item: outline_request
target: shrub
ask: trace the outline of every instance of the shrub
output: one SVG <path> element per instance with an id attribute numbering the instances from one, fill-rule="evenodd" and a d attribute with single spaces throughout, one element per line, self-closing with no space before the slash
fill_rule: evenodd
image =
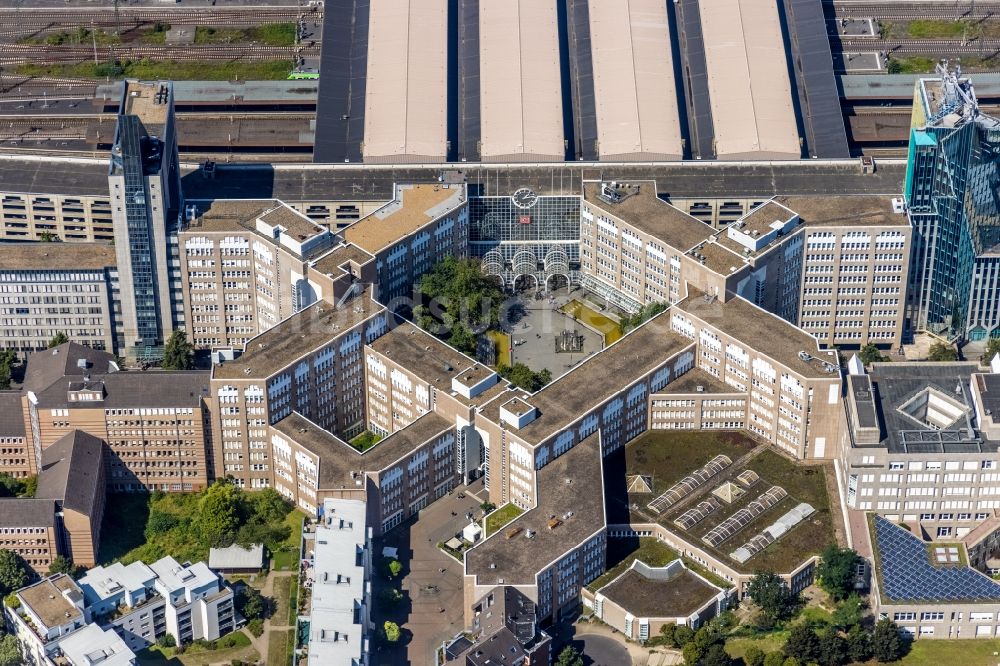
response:
<path id="1" fill-rule="evenodd" d="M 177 643 L 173 635 L 168 633 L 160 637 L 157 641 L 157 645 L 164 648 L 171 648 L 176 647 Z"/>
<path id="2" fill-rule="evenodd" d="M 263 624 L 263 620 L 259 618 L 251 620 L 247 623 L 247 628 L 254 637 L 258 638 L 262 635 L 264 631 Z"/>

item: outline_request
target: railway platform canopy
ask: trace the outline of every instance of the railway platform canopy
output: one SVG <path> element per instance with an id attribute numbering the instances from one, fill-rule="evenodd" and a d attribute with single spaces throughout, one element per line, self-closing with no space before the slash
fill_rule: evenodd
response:
<path id="1" fill-rule="evenodd" d="M 503 162 L 524 161 L 562 161 L 565 155 L 558 17 L 556 0 L 479 0 L 481 155 L 483 161 Z"/>
<path id="2" fill-rule="evenodd" d="M 797 159 L 802 155 L 778 7 L 774 0 L 703 0 L 699 5 L 702 29 L 704 35 L 710 104 L 715 133 L 715 148 L 718 159 L 728 160 L 777 159 Z"/>
<path id="3" fill-rule="evenodd" d="M 396 163 L 445 161 L 447 151 L 448 0 L 370 0 L 367 75 L 364 122 L 363 158 L 365 162 L 385 162 Z"/>
<path id="4" fill-rule="evenodd" d="M 599 157 L 606 160 L 680 160 L 683 154 L 676 87 L 666 4 L 660 0 L 603 0 L 589 4 L 589 18 Z"/>

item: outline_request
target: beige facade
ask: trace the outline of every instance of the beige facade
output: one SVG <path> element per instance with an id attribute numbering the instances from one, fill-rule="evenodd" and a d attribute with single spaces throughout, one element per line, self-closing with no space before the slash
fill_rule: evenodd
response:
<path id="1" fill-rule="evenodd" d="M 52 193 L 42 193 L 4 192 L 0 196 L 0 240 L 39 241 L 49 234 L 65 242 L 114 241 L 114 230 L 109 196 L 69 196 Z"/>
<path id="2" fill-rule="evenodd" d="M 0 338 L 4 339 L 4 346 L 23 354 L 46 349 L 50 340 L 60 332 L 76 342 L 101 350 L 112 351 L 115 347 L 113 284 L 116 280 L 114 247 L 104 243 L 76 243 L 28 242 L 24 243 L 0 243 Z"/>

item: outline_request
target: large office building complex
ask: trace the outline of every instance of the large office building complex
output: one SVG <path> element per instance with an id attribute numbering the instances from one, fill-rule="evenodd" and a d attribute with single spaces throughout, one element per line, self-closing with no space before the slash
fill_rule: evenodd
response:
<path id="1" fill-rule="evenodd" d="M 950 338 L 976 342 L 1000 335 L 1000 213 L 994 192 L 999 177 L 996 153 L 1000 144 L 1000 122 L 980 112 L 971 81 L 941 67 L 936 78 L 921 78 L 916 83 L 905 191 L 915 235 L 908 305 L 910 329 L 917 331 L 924 330 Z"/>

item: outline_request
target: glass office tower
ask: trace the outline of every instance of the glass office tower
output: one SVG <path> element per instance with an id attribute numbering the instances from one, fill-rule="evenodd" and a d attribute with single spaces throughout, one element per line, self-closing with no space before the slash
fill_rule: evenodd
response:
<path id="1" fill-rule="evenodd" d="M 910 331 L 928 331 L 954 340 L 978 342 L 1000 335 L 1000 184 L 1000 121 L 980 113 L 971 81 L 962 78 L 960 73 L 939 65 L 937 78 L 919 79 L 916 84 L 905 186 L 905 194 L 914 231 L 914 247 L 907 300 L 907 326 Z"/>

